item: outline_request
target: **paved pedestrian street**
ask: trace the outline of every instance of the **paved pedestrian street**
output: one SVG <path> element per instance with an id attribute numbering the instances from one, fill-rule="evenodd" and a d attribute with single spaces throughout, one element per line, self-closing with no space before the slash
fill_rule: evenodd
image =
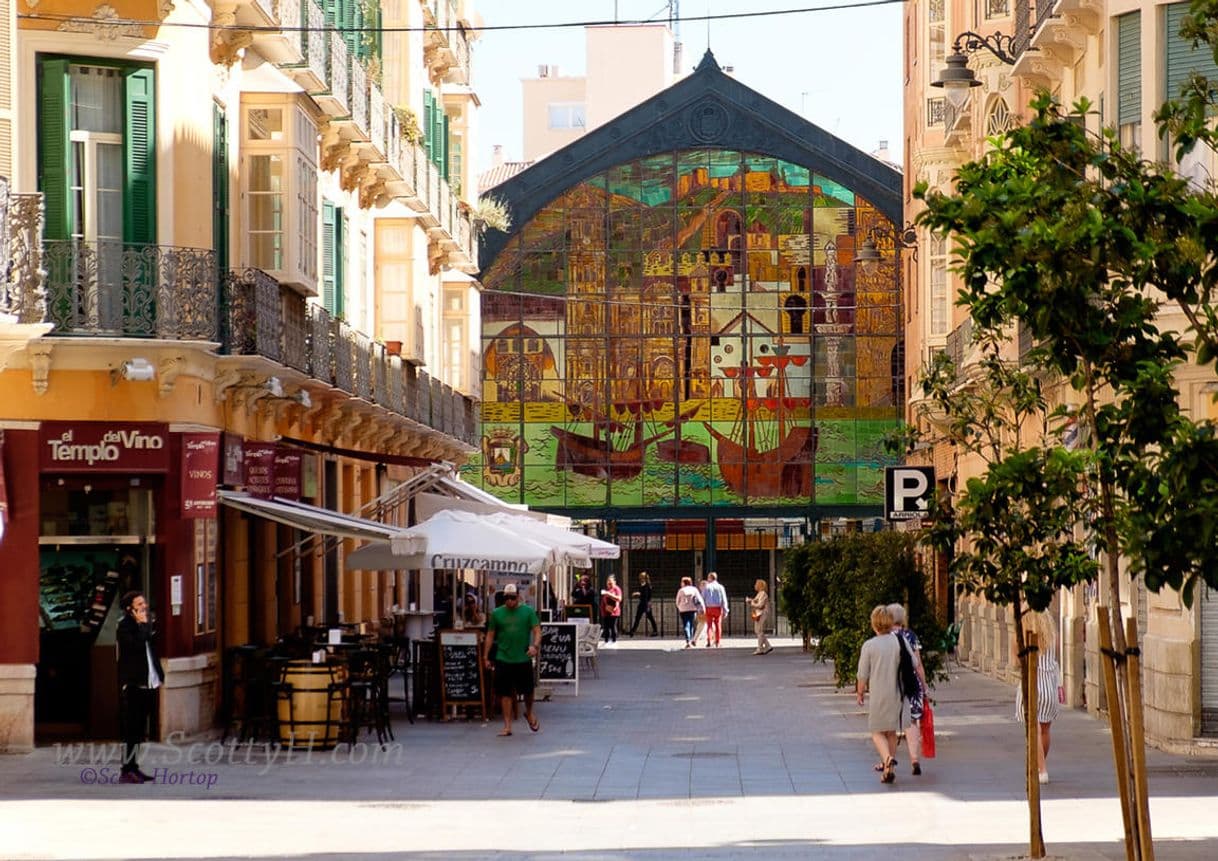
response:
<path id="1" fill-rule="evenodd" d="M 0 757 L 0 858 L 415 858 L 730 859 L 1008 858 L 1026 851 L 1028 827 L 1022 780 L 1021 730 L 1013 718 L 1013 688 L 964 669 L 934 691 L 939 756 L 913 778 L 902 746 L 896 784 L 883 786 L 871 768 L 876 759 L 852 693 L 834 689 L 830 667 L 814 662 L 789 640 L 767 656 L 753 656 L 752 641 L 735 641 L 721 649 L 680 649 L 671 641 L 629 639 L 600 653 L 600 678 L 582 678 L 578 697 L 558 696 L 537 706 L 542 731 L 534 735 L 520 719 L 511 738 L 498 738 L 499 722 L 395 722 L 396 743 L 383 752 L 373 744 L 308 755 L 220 745 L 154 745 L 144 754 L 144 771 L 158 770 L 156 784 L 117 785 L 117 752 L 106 763 L 87 760 L 106 749 L 40 748 L 32 754 Z M 1121 822 L 1106 728 L 1081 712 L 1065 710 L 1053 727 L 1049 785 L 1044 787 L 1044 834 L 1052 857 L 1075 859 L 1122 859 Z M 1152 752 L 1148 752 L 1154 832 L 1158 859 L 1218 859 L 1218 759 Z"/>

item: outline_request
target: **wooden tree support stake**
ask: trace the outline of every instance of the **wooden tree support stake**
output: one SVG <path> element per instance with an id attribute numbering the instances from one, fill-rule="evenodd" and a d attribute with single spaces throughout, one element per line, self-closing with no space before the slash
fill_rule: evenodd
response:
<path id="1" fill-rule="evenodd" d="M 1136 811 L 1138 826 L 1138 835 L 1142 861 L 1153 861 L 1154 853 L 1150 821 L 1148 790 L 1145 756 L 1145 741 L 1139 644 L 1135 619 L 1127 619 L 1126 624 L 1127 661 L 1131 747 L 1133 756 L 1134 784 L 1137 801 Z"/>
<path id="2" fill-rule="evenodd" d="M 1111 657 L 1112 649 L 1111 623 L 1108 608 L 1099 604 L 1096 609 L 1101 651 L 1100 660 L 1104 678 L 1108 705 L 1110 732 L 1122 811 L 1127 861 L 1139 861 L 1139 847 L 1135 839 L 1136 823 L 1129 795 L 1129 774 L 1122 708 L 1117 685 L 1115 660 Z"/>
<path id="3" fill-rule="evenodd" d="M 1029 632 L 1026 636 L 1025 654 L 1022 659 L 1026 667 L 1027 686 L 1024 699 L 1026 742 L 1026 780 L 1030 817 L 1030 832 L 1029 855 L 1033 859 L 1045 858 L 1046 852 L 1042 830 L 1039 779 L 1039 747 L 1040 743 L 1039 726 L 1038 680 L 1039 658 L 1037 635 Z"/>

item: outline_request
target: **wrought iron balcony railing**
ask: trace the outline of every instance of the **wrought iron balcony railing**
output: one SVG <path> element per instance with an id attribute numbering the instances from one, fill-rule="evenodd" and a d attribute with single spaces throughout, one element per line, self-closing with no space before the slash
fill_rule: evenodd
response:
<path id="1" fill-rule="evenodd" d="M 28 324 L 45 322 L 46 314 L 46 293 L 42 268 L 40 239 L 43 211 L 41 194 L 9 194 L 7 182 L 0 179 L 4 183 L 0 195 L 0 206 L 4 210 L 0 215 L 0 314 L 15 316 L 17 323 Z"/>
<path id="2" fill-rule="evenodd" d="M 171 340 L 217 341 L 219 336 L 218 279 L 216 254 L 213 250 L 115 242 L 87 242 L 75 239 L 43 242 L 43 264 L 47 279 L 47 320 L 55 324 L 55 334 L 155 338 Z"/>
<path id="3" fill-rule="evenodd" d="M 963 375 L 967 352 L 972 343 L 973 331 L 973 325 L 970 317 L 954 329 L 947 336 L 945 342 L 945 349 L 952 362 L 958 379 Z"/>
<path id="4" fill-rule="evenodd" d="M 1017 61 L 1022 54 L 1029 48 L 1032 26 L 1032 7 L 1031 0 L 1014 0 L 1015 6 L 1014 13 L 1014 23 L 1011 47 L 1011 52 Z M 1051 5 L 1052 0 L 1044 0 Z"/>
<path id="5" fill-rule="evenodd" d="M 1035 0 L 1035 6 L 1036 20 L 1035 29 L 1039 30 L 1045 22 L 1054 16 L 1054 10 L 1057 0 Z"/>
<path id="6" fill-rule="evenodd" d="M 278 283 L 273 277 L 255 268 L 227 273 L 223 286 L 223 351 L 230 355 L 259 356 L 307 373 L 316 380 L 471 444 L 477 444 L 473 402 L 446 384 L 388 354 L 384 346 L 332 316 L 318 305 L 306 303 L 298 293 Z"/>

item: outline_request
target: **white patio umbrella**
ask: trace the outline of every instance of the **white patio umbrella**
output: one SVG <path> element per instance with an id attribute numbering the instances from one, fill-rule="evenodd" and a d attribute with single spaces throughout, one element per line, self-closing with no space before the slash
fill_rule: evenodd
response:
<path id="1" fill-rule="evenodd" d="M 620 557 L 620 548 L 615 544 L 526 517 L 505 513 L 483 515 L 491 522 L 519 534 L 546 543 L 551 543 L 567 548 L 574 549 L 590 558 L 614 559 Z M 586 564 L 570 563 L 580 567 L 590 567 L 590 563 Z"/>
<path id="2" fill-rule="evenodd" d="M 405 554 L 394 553 L 390 542 L 376 541 L 346 556 L 346 568 L 351 569 L 382 570 L 407 569 L 473 569 L 508 573 L 535 574 L 551 564 L 590 564 L 587 555 L 577 549 L 537 540 L 491 522 L 485 516 L 457 510 L 439 511 L 426 521 L 403 530 L 403 534 L 423 538 L 426 548 L 420 552 Z"/>

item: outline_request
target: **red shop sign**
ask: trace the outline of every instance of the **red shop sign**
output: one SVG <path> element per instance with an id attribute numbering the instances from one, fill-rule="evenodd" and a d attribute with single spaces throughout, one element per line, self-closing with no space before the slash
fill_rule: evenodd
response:
<path id="1" fill-rule="evenodd" d="M 302 454 L 298 451 L 280 447 L 277 451 L 274 462 L 274 495 L 299 502 L 301 495 Z"/>
<path id="2" fill-rule="evenodd" d="M 182 450 L 181 465 L 181 512 L 184 519 L 215 518 L 217 511 L 216 489 L 220 463 L 220 433 L 181 433 Z"/>
<path id="3" fill-rule="evenodd" d="M 128 473 L 168 472 L 170 463 L 167 425 L 155 423 L 122 423 L 45 421 L 40 425 L 40 469 L 44 472 L 72 473 L 91 472 Z"/>
<path id="4" fill-rule="evenodd" d="M 254 497 L 268 499 L 273 495 L 274 485 L 274 461 L 277 448 L 274 443 L 246 441 L 244 447 L 244 486 L 247 493 Z"/>
<path id="5" fill-rule="evenodd" d="M 228 432 L 223 432 L 224 455 L 222 484 L 232 487 L 244 484 L 244 439 L 241 435 Z"/>

